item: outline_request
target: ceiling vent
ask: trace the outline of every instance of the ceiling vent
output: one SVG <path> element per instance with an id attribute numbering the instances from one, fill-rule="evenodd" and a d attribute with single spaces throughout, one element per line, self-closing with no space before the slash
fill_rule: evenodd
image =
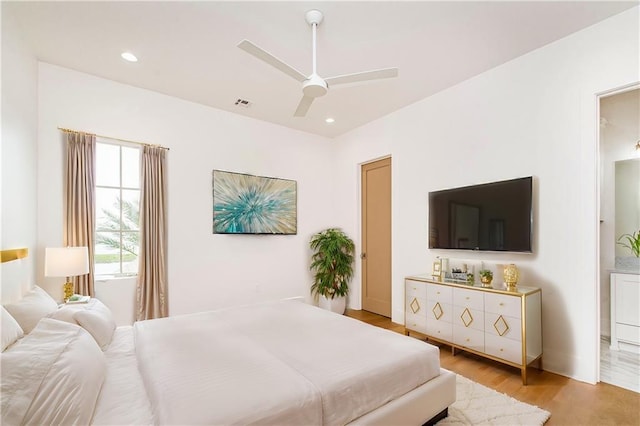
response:
<path id="1" fill-rule="evenodd" d="M 239 98 L 235 101 L 235 105 L 244 108 L 248 108 L 253 104 L 249 101 L 244 99 Z"/>

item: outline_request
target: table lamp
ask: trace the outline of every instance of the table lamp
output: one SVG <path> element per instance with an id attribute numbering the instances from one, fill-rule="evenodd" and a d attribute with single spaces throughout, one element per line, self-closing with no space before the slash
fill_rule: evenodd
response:
<path id="1" fill-rule="evenodd" d="M 60 248 L 45 248 L 45 276 L 50 277 L 70 277 L 82 275 L 89 273 L 89 268 L 88 251 L 87 247 L 64 247 Z M 74 286 L 72 282 L 68 281 L 63 285 L 64 293 L 64 301 L 66 302 L 73 294 L 74 290 Z"/>

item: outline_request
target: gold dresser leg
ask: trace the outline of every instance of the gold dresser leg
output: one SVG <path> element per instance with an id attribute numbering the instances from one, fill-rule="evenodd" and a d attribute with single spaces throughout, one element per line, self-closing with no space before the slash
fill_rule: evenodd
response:
<path id="1" fill-rule="evenodd" d="M 521 368 L 521 373 L 523 385 L 527 385 L 527 367 L 525 364 L 525 366 Z"/>

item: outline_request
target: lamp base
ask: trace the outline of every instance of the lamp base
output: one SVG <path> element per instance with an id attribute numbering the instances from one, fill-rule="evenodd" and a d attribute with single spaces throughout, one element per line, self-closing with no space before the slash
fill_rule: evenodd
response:
<path id="1" fill-rule="evenodd" d="M 70 297 L 74 294 L 74 285 L 72 282 L 68 282 L 63 285 L 64 297 L 64 302 L 66 303 Z"/>

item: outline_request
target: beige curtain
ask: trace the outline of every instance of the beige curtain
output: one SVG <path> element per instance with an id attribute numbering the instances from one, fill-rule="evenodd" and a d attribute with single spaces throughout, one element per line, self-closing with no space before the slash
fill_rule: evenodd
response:
<path id="1" fill-rule="evenodd" d="M 95 219 L 95 167 L 96 139 L 95 135 L 78 132 L 69 132 L 65 134 L 67 140 L 65 169 L 64 238 L 64 246 L 88 246 L 89 260 L 89 274 L 80 276 L 72 277 L 75 293 L 86 295 L 94 297 L 94 241 Z"/>
<path id="2" fill-rule="evenodd" d="M 138 282 L 136 296 L 136 320 L 143 320 L 164 317 L 168 316 L 167 295 L 167 269 L 166 265 L 167 243 L 166 198 L 166 149 L 148 146 L 144 146 L 141 161 L 140 227 L 140 245 Z"/>

